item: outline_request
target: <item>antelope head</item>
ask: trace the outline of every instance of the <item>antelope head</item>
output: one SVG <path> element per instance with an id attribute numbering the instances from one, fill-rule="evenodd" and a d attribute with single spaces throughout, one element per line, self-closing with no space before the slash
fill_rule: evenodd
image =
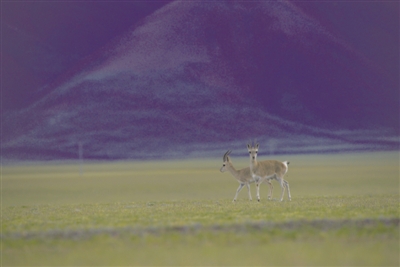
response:
<path id="1" fill-rule="evenodd" d="M 257 157 L 258 150 L 259 146 L 258 142 L 255 146 L 253 146 L 249 144 L 247 146 L 250 158 L 252 161 L 256 161 Z"/>
<path id="2" fill-rule="evenodd" d="M 227 170 L 226 165 L 229 164 L 230 164 L 229 154 L 233 151 L 229 150 L 224 154 L 223 159 L 223 164 L 220 170 L 222 172 L 228 171 Z"/>

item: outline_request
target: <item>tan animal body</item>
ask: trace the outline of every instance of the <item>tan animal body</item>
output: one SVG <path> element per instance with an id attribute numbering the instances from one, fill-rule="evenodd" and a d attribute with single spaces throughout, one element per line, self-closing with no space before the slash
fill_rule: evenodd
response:
<path id="1" fill-rule="evenodd" d="M 257 156 L 259 145 L 257 143 L 254 147 L 249 144 L 247 146 L 250 158 L 250 169 L 252 177 L 256 183 L 257 197 L 258 201 L 260 201 L 259 188 L 260 184 L 266 181 L 276 180 L 280 185 L 282 190 L 281 195 L 280 201 L 283 201 L 284 192 L 286 187 L 288 193 L 288 198 L 290 202 L 291 196 L 288 181 L 284 180 L 284 176 L 287 172 L 289 163 L 288 161 L 281 162 L 276 160 L 267 160 L 259 162 L 257 160 Z M 272 197 L 272 191 L 268 198 L 271 199 Z"/>
<path id="2" fill-rule="evenodd" d="M 247 185 L 246 186 L 248 190 L 249 200 L 251 201 L 252 199 L 250 189 L 250 183 L 254 183 L 255 181 L 250 171 L 250 168 L 248 167 L 238 170 L 234 167 L 230 158 L 229 155 L 232 151 L 230 150 L 224 154 L 223 159 L 223 165 L 220 170 L 222 172 L 226 172 L 226 171 L 230 172 L 233 177 L 239 182 L 239 186 L 237 189 L 236 194 L 233 200 L 233 202 L 235 202 L 239 193 L 245 185 Z M 273 184 L 269 181 L 266 182 L 269 184 L 270 190 L 270 194 L 272 194 Z"/>

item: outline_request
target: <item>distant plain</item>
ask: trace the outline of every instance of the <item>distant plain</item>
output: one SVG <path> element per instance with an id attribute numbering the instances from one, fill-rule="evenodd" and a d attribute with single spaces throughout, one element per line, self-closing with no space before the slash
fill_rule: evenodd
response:
<path id="1" fill-rule="evenodd" d="M 253 201 L 248 201 L 246 189 L 240 192 L 237 204 L 232 202 L 238 184 L 229 173 L 219 173 L 223 159 L 198 159 L 178 161 L 110 162 L 59 162 L 12 164 L 2 166 L 2 266 L 31 265 L 50 265 L 54 266 L 71 265 L 223 265 L 356 265 L 399 266 L 399 152 L 360 153 L 274 156 L 274 160 L 290 160 L 289 171 L 285 178 L 290 184 L 293 201 L 288 202 L 286 193 L 283 202 L 276 201 L 280 194 L 280 187 L 275 181 L 273 201 L 267 201 L 267 185 L 261 186 L 261 203 L 255 201 L 255 186 L 251 185 Z M 248 167 L 248 158 L 237 157 L 234 150 L 232 160 L 236 168 Z M 260 154 L 260 161 L 269 157 Z"/>

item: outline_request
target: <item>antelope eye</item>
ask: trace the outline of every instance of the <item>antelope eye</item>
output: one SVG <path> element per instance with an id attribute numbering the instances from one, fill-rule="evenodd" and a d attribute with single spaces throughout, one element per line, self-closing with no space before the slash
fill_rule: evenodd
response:
<path id="1" fill-rule="evenodd" d="M 225 164 L 222 165 L 225 166 Z"/>
<path id="2" fill-rule="evenodd" d="M 258 152 L 259 151 L 254 152 L 257 154 Z"/>
<path id="3" fill-rule="evenodd" d="M 251 154 L 250 150 L 249 153 L 250 154 Z"/>

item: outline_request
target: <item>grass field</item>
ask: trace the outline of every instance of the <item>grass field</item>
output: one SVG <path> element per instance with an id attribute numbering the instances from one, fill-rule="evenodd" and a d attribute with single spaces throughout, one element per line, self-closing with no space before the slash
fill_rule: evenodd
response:
<path id="1" fill-rule="evenodd" d="M 223 159 L 149 162 L 85 162 L 82 175 L 78 164 L 70 163 L 8 165 L 2 167 L 2 266 L 74 266 L 237 265 L 247 266 L 251 265 L 378 266 L 399 266 L 399 222 L 400 218 L 399 191 L 399 152 L 394 152 L 326 155 L 294 155 L 274 158 L 291 161 L 286 179 L 290 182 L 292 201 L 276 202 L 280 194 L 280 186 L 274 182 L 274 201 L 267 201 L 267 185 L 261 187 L 261 202 L 248 201 L 246 189 L 241 192 L 236 203 L 231 203 L 238 185 L 230 174 L 218 172 Z M 234 165 L 239 168 L 248 166 L 248 158 L 233 158 Z M 252 194 L 255 199 L 255 186 L 251 186 Z"/>

